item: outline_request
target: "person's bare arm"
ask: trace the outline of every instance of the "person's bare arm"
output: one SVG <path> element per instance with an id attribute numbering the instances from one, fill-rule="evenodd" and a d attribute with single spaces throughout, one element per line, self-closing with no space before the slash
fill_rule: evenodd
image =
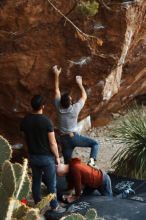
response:
<path id="1" fill-rule="evenodd" d="M 54 132 L 49 132 L 48 135 L 48 137 L 50 145 L 51 150 L 54 155 L 56 159 L 57 164 L 61 163 L 60 162 L 59 154 L 58 149 L 58 148 L 55 136 Z"/>
<path id="2" fill-rule="evenodd" d="M 79 196 L 74 195 L 70 195 L 66 198 L 68 203 L 72 203 L 80 198 Z"/>
<path id="3" fill-rule="evenodd" d="M 62 197 L 63 201 L 66 202 L 71 203 L 79 199 L 80 197 L 81 196 L 76 196 L 74 193 L 74 189 L 70 190 L 68 190 Z"/>
<path id="4" fill-rule="evenodd" d="M 80 76 L 76 76 L 76 82 L 78 85 L 81 91 L 81 98 L 79 99 L 81 99 L 85 102 L 87 98 L 87 94 L 84 87 L 82 83 L 82 77 Z"/>
<path id="5" fill-rule="evenodd" d="M 27 158 L 29 159 L 29 157 L 28 146 L 27 146 L 25 134 L 22 132 L 21 131 L 20 135 L 22 139 L 23 147 L 24 150 Z"/>
<path id="6" fill-rule="evenodd" d="M 53 68 L 53 71 L 55 75 L 55 100 L 57 97 L 57 99 L 61 97 L 59 86 L 59 76 L 61 72 L 61 67 L 59 70 L 56 64 Z"/>

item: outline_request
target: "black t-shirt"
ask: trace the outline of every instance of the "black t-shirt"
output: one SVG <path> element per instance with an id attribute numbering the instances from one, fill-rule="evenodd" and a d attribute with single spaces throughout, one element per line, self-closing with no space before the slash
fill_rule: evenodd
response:
<path id="1" fill-rule="evenodd" d="M 41 114 L 29 114 L 25 116 L 20 126 L 20 130 L 24 132 L 26 139 L 26 140 L 28 147 L 28 152 L 31 154 L 37 154 L 35 155 L 42 154 L 40 155 L 52 154 L 51 149 L 50 151 L 50 146 L 48 137 L 48 133 L 54 131 L 51 121 L 45 116 Z"/>

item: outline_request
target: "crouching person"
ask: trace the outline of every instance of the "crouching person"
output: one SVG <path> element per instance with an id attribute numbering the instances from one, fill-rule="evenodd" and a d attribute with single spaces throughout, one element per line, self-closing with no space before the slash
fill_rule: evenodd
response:
<path id="1" fill-rule="evenodd" d="M 57 169 L 57 175 L 59 176 L 63 176 L 67 175 L 68 189 L 70 192 L 70 194 L 63 197 L 67 200 L 68 203 L 71 203 L 80 198 L 80 197 L 85 186 L 93 189 L 97 189 L 103 196 L 112 196 L 112 190 L 110 177 L 105 173 L 98 169 L 93 168 L 82 162 L 81 161 L 80 159 L 76 158 L 73 159 L 72 158 L 69 164 L 58 164 Z M 72 195 L 72 190 L 75 190 L 75 195 Z"/>

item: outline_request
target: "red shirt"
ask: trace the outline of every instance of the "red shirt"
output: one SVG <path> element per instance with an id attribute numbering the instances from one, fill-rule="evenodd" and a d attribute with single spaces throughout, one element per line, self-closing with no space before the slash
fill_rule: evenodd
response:
<path id="1" fill-rule="evenodd" d="M 81 161 L 80 159 L 76 158 L 73 159 L 72 158 L 69 164 L 69 168 L 68 183 L 68 189 L 72 189 L 75 188 L 75 195 L 80 197 L 83 186 L 86 186 L 91 187 L 96 189 L 97 188 L 102 185 L 103 177 L 102 171 L 91 167 L 88 165 L 82 162 Z"/>

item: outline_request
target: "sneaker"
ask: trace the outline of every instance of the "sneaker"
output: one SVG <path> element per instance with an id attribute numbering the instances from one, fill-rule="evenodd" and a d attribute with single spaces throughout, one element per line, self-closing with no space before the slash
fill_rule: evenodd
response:
<path id="1" fill-rule="evenodd" d="M 53 212 L 58 213 L 62 213 L 66 211 L 66 208 L 63 207 L 59 205 L 54 209 L 52 209 Z"/>
<path id="2" fill-rule="evenodd" d="M 98 169 L 97 164 L 96 166 L 95 162 L 93 158 L 90 158 L 87 164 L 88 165 L 93 168 Z"/>

